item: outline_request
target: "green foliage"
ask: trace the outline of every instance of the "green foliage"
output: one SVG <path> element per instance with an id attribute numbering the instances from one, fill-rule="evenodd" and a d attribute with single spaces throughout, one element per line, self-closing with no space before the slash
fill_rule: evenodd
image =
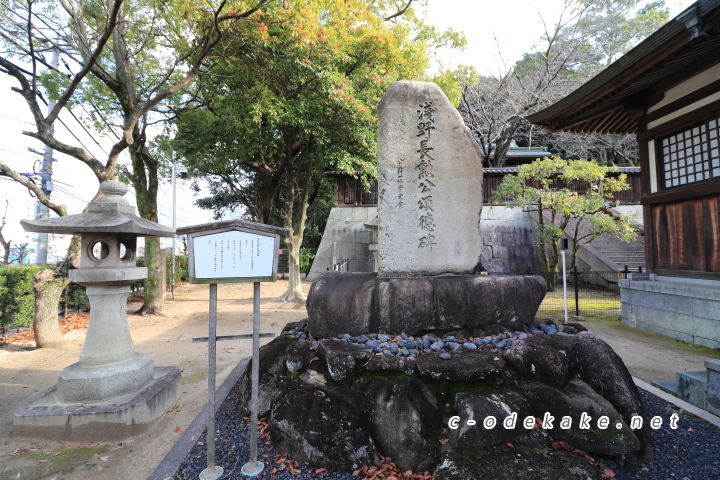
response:
<path id="1" fill-rule="evenodd" d="M 338 2 L 324 0 L 317 2 L 298 2 L 294 6 L 269 9 L 245 22 L 229 33 L 217 50 L 230 53 L 229 58 L 215 62 L 210 75 L 200 77 L 198 96 L 201 108 L 180 115 L 174 148 L 187 160 L 191 177 L 213 175 L 212 198 L 201 200 L 200 204 L 220 212 L 242 205 L 251 219 L 268 222 L 277 211 L 275 204 L 285 205 L 285 194 L 275 195 L 278 190 L 300 187 L 300 176 L 312 171 L 314 189 L 324 169 L 344 170 L 369 183 L 376 176 L 376 106 L 389 85 L 400 79 L 421 78 L 428 63 L 427 52 L 434 45 L 462 45 L 463 37 L 455 32 L 439 32 L 422 24 L 411 10 L 387 23 L 382 19 L 403 6 L 392 2 L 368 3 L 356 1 Z"/>
<path id="2" fill-rule="evenodd" d="M 477 84 L 479 80 L 479 76 L 475 67 L 471 66 L 460 65 L 457 70 L 442 70 L 429 80 L 438 85 L 443 91 L 452 105 L 458 107 L 461 102 L 463 89 L 468 86 L 473 86 Z"/>
<path id="3" fill-rule="evenodd" d="M 609 216 L 606 211 L 613 205 L 612 197 L 614 193 L 630 188 L 624 174 L 609 176 L 618 168 L 602 166 L 593 161 L 579 160 L 566 160 L 559 157 L 545 157 L 529 164 L 519 166 L 517 175 L 507 175 L 493 196 L 492 201 L 537 212 L 537 224 L 534 231 L 544 271 L 556 271 L 559 258 L 559 243 L 569 227 L 573 248 L 570 266 L 574 265 L 578 247 L 606 233 L 615 236 L 623 241 L 631 241 L 637 236 L 633 215 Z M 558 181 L 565 186 L 560 189 Z"/>
<path id="4" fill-rule="evenodd" d="M 265 223 L 281 223 L 290 233 L 284 243 L 292 251 L 288 292 L 300 298 L 298 251 L 304 238 L 309 207 L 321 196 L 326 170 L 343 170 L 368 184 L 376 175 L 377 126 L 376 107 L 389 85 L 398 80 L 421 78 L 428 64 L 427 51 L 433 41 L 455 44 L 462 36 L 449 33 L 441 38 L 432 28 L 422 28 L 411 9 L 389 21 L 383 20 L 397 11 L 392 1 L 369 5 L 362 1 L 306 0 L 283 5 L 258 13 L 232 30 L 217 47 L 217 54 L 229 54 L 214 64 L 208 75 L 200 75 L 198 83 L 198 108 L 183 112 L 179 117 L 174 149 L 187 161 L 189 175 L 211 179 L 212 197 L 201 201 L 200 205 L 213 208 L 217 215 L 242 205 L 249 219 Z"/>
<path id="5" fill-rule="evenodd" d="M 68 309 L 78 311 L 76 312 L 89 311 L 89 300 L 87 296 L 85 287 L 76 283 L 69 283 L 60 299 L 61 304 L 67 304 Z"/>
<path id="6" fill-rule="evenodd" d="M 172 270 L 172 256 L 167 255 L 166 259 L 167 277 L 167 284 L 182 282 L 186 282 L 189 280 L 188 257 L 184 255 L 177 255 L 174 257 L 175 261 L 175 275 L 173 283 Z"/>
<path id="7" fill-rule="evenodd" d="M 34 299 L 33 280 L 35 274 L 47 268 L 52 268 L 47 266 L 2 266 L 0 270 L 0 325 L 29 326 L 33 325 L 35 303 Z"/>
<path id="8" fill-rule="evenodd" d="M 301 273 L 307 273 L 309 272 L 313 262 L 316 255 L 315 253 L 309 250 L 305 249 L 300 249 L 300 256 L 299 260 L 300 270 Z"/>
<path id="9" fill-rule="evenodd" d="M 175 283 L 189 281 L 188 257 L 184 255 L 176 255 L 175 258 L 176 269 L 175 274 Z M 166 254 L 165 264 L 166 262 L 166 284 L 169 285 L 172 283 L 172 257 L 170 254 Z M 146 259 L 143 257 L 139 257 L 136 261 L 137 267 L 142 267 L 146 266 Z M 133 284 L 133 289 L 137 290 L 144 287 L 144 280 L 142 280 Z"/>

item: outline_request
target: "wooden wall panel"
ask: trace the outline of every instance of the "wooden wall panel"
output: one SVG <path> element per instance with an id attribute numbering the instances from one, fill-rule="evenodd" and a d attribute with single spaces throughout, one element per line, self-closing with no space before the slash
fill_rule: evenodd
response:
<path id="1" fill-rule="evenodd" d="M 705 231 L 705 242 L 707 262 L 707 271 L 720 272 L 720 194 L 716 197 L 702 200 L 704 209 L 707 213 L 707 218 L 715 220 L 708 221 L 704 223 Z"/>
<path id="2" fill-rule="evenodd" d="M 653 263 L 655 269 L 706 272 L 720 272 L 720 194 L 715 196 L 653 205 L 651 206 L 652 232 L 646 230 L 646 236 L 651 235 Z"/>

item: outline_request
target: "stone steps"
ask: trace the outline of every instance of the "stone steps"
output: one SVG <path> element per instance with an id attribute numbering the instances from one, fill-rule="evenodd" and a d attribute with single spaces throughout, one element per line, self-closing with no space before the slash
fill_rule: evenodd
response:
<path id="1" fill-rule="evenodd" d="M 702 409 L 707 410 L 706 390 L 707 390 L 707 370 L 700 371 L 686 371 L 676 372 L 676 380 L 660 381 L 653 381 L 652 385 L 689 403 Z"/>
<path id="2" fill-rule="evenodd" d="M 624 247 L 602 247 L 604 252 L 607 254 L 616 253 L 628 253 L 626 254 L 633 253 L 639 255 L 644 254 L 644 247 L 636 246 L 628 246 Z"/>
<path id="3" fill-rule="evenodd" d="M 706 388 L 707 374 L 705 370 L 702 371 L 694 371 L 676 372 L 676 376 L 678 383 L 678 391 L 679 397 L 694 405 L 704 409 L 706 408 Z"/>
<path id="4" fill-rule="evenodd" d="M 591 245 L 602 253 L 617 265 L 617 270 L 623 270 L 626 264 L 629 270 L 636 271 L 641 267 L 645 268 L 645 253 L 644 238 L 639 236 L 632 242 L 623 242 L 611 236 L 606 234 L 592 241 Z"/>
<path id="5" fill-rule="evenodd" d="M 656 387 L 667 393 L 668 393 L 679 398 L 678 391 L 678 384 L 677 380 L 659 380 L 655 381 L 651 381 L 651 385 Z"/>
<path id="6" fill-rule="evenodd" d="M 618 252 L 616 253 L 605 253 L 608 257 L 614 260 L 618 259 L 622 260 L 626 262 L 643 263 L 644 255 L 629 255 Z"/>

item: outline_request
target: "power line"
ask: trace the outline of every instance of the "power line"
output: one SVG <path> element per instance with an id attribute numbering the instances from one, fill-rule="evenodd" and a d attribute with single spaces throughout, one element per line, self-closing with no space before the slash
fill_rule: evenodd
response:
<path id="1" fill-rule="evenodd" d="M 56 187 L 55 190 L 73 199 L 82 203 L 87 203 L 87 201 L 62 187 Z"/>
<path id="2" fill-rule="evenodd" d="M 84 144 L 77 136 L 73 131 L 69 129 L 69 128 L 59 116 L 56 118 L 75 139 L 85 150 L 87 152 L 90 154 L 90 149 L 84 145 Z M 94 154 L 93 157 L 95 157 Z"/>
<path id="3" fill-rule="evenodd" d="M 35 124 L 30 122 L 25 121 L 11 116 L 0 113 L 0 116 L 2 116 L 12 120 L 27 124 L 33 126 L 35 126 Z"/>
<path id="4" fill-rule="evenodd" d="M 0 150 L 6 151 L 12 153 L 19 155 L 24 156 L 35 159 L 37 159 L 37 157 L 35 156 L 29 155 L 25 153 L 19 152 L 1 147 L 0 146 Z"/>
<path id="5" fill-rule="evenodd" d="M 102 146 L 87 129 L 72 111 L 73 110 L 67 109 L 75 120 L 87 134 L 96 144 L 106 156 L 110 156 L 109 155 Z"/>

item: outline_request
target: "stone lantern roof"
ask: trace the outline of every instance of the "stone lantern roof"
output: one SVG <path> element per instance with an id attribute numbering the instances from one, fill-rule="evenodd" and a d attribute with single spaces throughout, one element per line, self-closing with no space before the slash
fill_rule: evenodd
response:
<path id="1" fill-rule="evenodd" d="M 100 233 L 107 233 L 128 234 L 140 237 L 175 237 L 175 230 L 155 223 L 135 215 L 135 208 L 123 197 L 128 191 L 128 186 L 117 180 L 102 182 L 99 188 L 104 195 L 89 204 L 85 213 L 60 217 L 31 220 L 21 220 L 21 224 L 26 231 L 35 232 L 65 234 Z"/>

